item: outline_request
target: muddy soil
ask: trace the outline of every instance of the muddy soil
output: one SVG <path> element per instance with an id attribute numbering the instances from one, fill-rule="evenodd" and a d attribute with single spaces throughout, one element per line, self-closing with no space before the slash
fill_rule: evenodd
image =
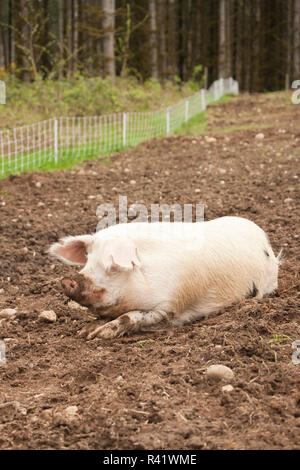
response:
<path id="1" fill-rule="evenodd" d="M 111 157 L 109 164 L 100 159 L 84 163 L 71 171 L 26 174 L 0 181 L 0 309 L 13 308 L 18 311 L 13 318 L 0 320 L 0 337 L 6 344 L 6 365 L 0 365 L 0 449 L 295 449 L 300 447 L 300 366 L 292 363 L 292 342 L 300 339 L 299 306 L 299 182 L 300 106 L 292 105 L 286 93 L 267 95 L 241 96 L 208 110 L 208 126 L 203 136 L 174 136 L 161 140 L 153 140 Z M 90 314 L 68 302 L 61 291 L 60 278 L 77 271 L 50 258 L 47 253 L 48 246 L 62 236 L 95 232 L 97 222 L 96 207 L 103 202 L 117 204 L 119 195 L 126 195 L 129 203 L 145 203 L 149 209 L 152 203 L 205 203 L 205 220 L 227 215 L 246 217 L 259 224 L 268 234 L 275 253 L 282 249 L 285 261 L 280 269 L 278 292 L 261 300 L 249 299 L 201 322 L 168 331 L 138 334 L 111 341 L 97 339 L 87 342 L 76 334 L 91 318 Z M 221 390 L 224 383 L 210 383 L 204 373 L 210 364 L 224 364 L 234 371 L 233 391 L 225 393 Z M 37 316 L 44 310 L 54 310 L 58 318 L 54 323 L 42 322 Z M 257 133 L 263 133 L 265 138 L 256 138 Z"/>

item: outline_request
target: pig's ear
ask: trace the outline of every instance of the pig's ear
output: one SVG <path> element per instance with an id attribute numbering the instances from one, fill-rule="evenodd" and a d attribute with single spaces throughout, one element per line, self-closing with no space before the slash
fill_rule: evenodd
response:
<path id="1" fill-rule="evenodd" d="M 65 263 L 71 265 L 85 265 L 87 261 L 87 254 L 93 240 L 93 235 L 82 235 L 84 236 L 68 237 L 61 239 L 59 243 L 55 243 L 49 248 L 48 252 Z"/>
<path id="2" fill-rule="evenodd" d="M 137 249 L 133 241 L 126 238 L 116 239 L 106 240 L 103 244 L 101 252 L 101 262 L 103 263 L 104 267 L 107 272 L 128 271 L 133 270 L 134 266 L 140 267 L 141 263 L 138 254 Z"/>

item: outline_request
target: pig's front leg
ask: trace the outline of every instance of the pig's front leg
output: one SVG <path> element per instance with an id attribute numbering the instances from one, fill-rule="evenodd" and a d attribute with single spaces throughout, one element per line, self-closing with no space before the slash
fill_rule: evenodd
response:
<path id="1" fill-rule="evenodd" d="M 91 330 L 85 329 L 84 335 L 87 333 L 87 339 L 92 339 L 97 336 L 106 339 L 110 339 L 122 336 L 127 333 L 138 331 L 148 331 L 167 328 L 172 326 L 173 313 L 168 313 L 161 310 L 151 311 L 146 312 L 140 311 L 132 311 L 124 314 L 112 321 Z"/>

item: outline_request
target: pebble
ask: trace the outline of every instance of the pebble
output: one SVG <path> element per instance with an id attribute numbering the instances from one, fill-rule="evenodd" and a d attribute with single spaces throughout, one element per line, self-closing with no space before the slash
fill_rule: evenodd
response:
<path id="1" fill-rule="evenodd" d="M 230 381 L 234 378 L 234 374 L 232 370 L 228 367 L 223 365 L 217 364 L 219 365 L 212 365 L 207 368 L 206 374 L 209 379 L 218 380 L 223 380 Z"/>
<path id="2" fill-rule="evenodd" d="M 229 384 L 227 385 L 222 386 L 222 392 L 227 393 L 225 392 L 229 393 L 233 391 L 234 389 L 232 385 Z"/>
<path id="3" fill-rule="evenodd" d="M 71 419 L 76 417 L 78 411 L 78 407 L 76 406 L 69 406 L 65 409 L 65 413 L 67 417 Z"/>
<path id="4" fill-rule="evenodd" d="M 137 184 L 136 183 L 136 181 L 134 180 L 130 180 L 130 184 L 133 185 Z"/>
<path id="5" fill-rule="evenodd" d="M 40 313 L 42 314 L 39 315 L 39 319 L 42 320 L 46 321 L 51 323 L 56 322 L 57 318 L 57 316 L 55 312 L 51 310 L 47 311 L 46 310 Z"/>
<path id="6" fill-rule="evenodd" d="M 17 309 L 7 308 L 0 311 L 0 319 L 1 317 L 3 318 L 7 318 L 13 316 L 17 313 Z"/>
<path id="7" fill-rule="evenodd" d="M 259 140 L 265 139 L 263 138 L 265 137 L 263 133 L 259 133 L 257 134 L 256 134 L 255 138 Z"/>
<path id="8" fill-rule="evenodd" d="M 83 306 L 82 306 L 76 302 L 74 301 L 69 301 L 68 304 L 67 304 L 69 308 L 73 309 L 88 310 L 88 308 Z"/>
<path id="9" fill-rule="evenodd" d="M 207 143 L 214 143 L 218 140 L 217 139 L 213 137 L 205 136 L 205 139 Z"/>

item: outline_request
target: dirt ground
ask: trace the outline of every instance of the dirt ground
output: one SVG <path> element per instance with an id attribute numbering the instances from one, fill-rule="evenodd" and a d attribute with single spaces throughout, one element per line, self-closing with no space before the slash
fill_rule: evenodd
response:
<path id="1" fill-rule="evenodd" d="M 0 309 L 17 308 L 16 317 L 0 321 L 0 337 L 6 344 L 6 365 L 0 365 L 0 448 L 8 449 L 300 449 L 300 366 L 292 363 L 292 342 L 300 339 L 299 312 L 299 206 L 300 106 L 292 105 L 289 93 L 238 96 L 208 110 L 208 126 L 204 135 L 176 136 L 144 143 L 135 148 L 113 156 L 109 165 L 97 160 L 84 163 L 72 171 L 27 174 L 0 181 Z M 77 270 L 52 259 L 45 253 L 50 244 L 63 235 L 94 232 L 97 224 L 96 209 L 100 203 L 111 202 L 118 206 L 118 195 L 128 195 L 128 203 L 144 203 L 150 208 L 150 203 L 205 203 L 205 220 L 227 215 L 246 217 L 259 224 L 268 234 L 275 253 L 282 248 L 285 261 L 280 270 L 278 292 L 262 300 L 250 299 L 202 322 L 167 331 L 135 335 L 111 341 L 96 339 L 88 342 L 76 335 L 91 317 L 87 312 L 69 305 L 61 290 L 59 282 L 62 277 Z M 231 367 L 235 375 L 232 392 L 221 392 L 223 383 L 210 383 L 204 373 L 210 364 L 222 364 Z M 54 310 L 58 321 L 50 324 L 39 320 L 38 315 L 44 310 Z M 265 138 L 255 138 L 260 131 Z"/>

